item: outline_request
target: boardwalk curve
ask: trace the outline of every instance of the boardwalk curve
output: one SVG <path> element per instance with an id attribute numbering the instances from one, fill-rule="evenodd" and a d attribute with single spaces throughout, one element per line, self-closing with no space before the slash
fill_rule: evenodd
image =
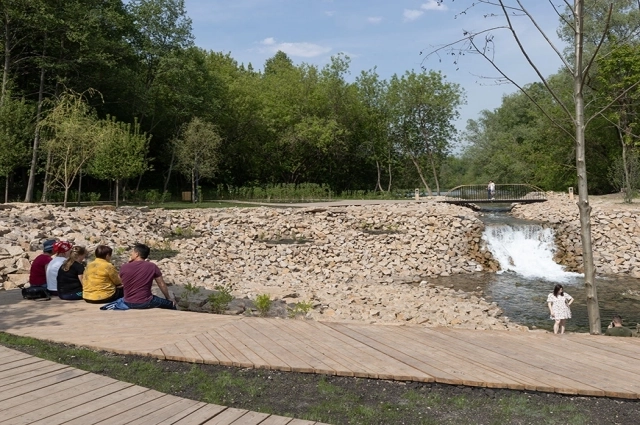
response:
<path id="1" fill-rule="evenodd" d="M 634 399 L 640 398 L 640 338 L 616 338 L 583 334 L 555 335 L 538 331 L 482 331 L 414 326 L 380 325 L 239 317 L 163 310 L 130 311 L 101 311 L 94 305 L 56 300 L 45 302 L 22 301 L 17 291 L 0 292 L 0 330 L 13 334 L 66 343 L 125 354 L 135 354 L 170 360 L 366 378 L 444 383 L 448 384 Z M 558 362 L 559 352 L 566 361 Z M 119 331 L 114 333 L 114 323 Z"/>

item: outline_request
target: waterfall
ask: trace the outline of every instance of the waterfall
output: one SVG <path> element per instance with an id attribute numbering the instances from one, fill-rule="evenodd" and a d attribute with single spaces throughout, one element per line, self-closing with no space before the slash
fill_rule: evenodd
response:
<path id="1" fill-rule="evenodd" d="M 486 227 L 483 234 L 483 238 L 494 258 L 499 262 L 501 269 L 500 273 L 507 271 L 512 271 L 526 278 L 540 278 L 550 281 L 563 282 L 580 274 L 565 272 L 562 266 L 554 262 L 553 257 L 555 251 L 554 234 L 553 229 L 545 228 L 536 224 L 519 225 L 491 225 Z"/>

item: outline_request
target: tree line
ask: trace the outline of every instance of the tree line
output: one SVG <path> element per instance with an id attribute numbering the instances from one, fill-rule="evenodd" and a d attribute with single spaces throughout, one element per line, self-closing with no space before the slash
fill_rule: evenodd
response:
<path id="1" fill-rule="evenodd" d="M 464 90 L 434 70 L 412 70 L 385 80 L 372 68 L 349 81 L 349 57 L 337 54 L 326 67 L 295 63 L 283 52 L 275 53 L 258 71 L 250 64 L 238 64 L 229 53 L 206 51 L 196 46 L 183 0 L 68 0 L 2 0 L 2 82 L 0 97 L 0 174 L 5 180 L 5 199 L 23 199 L 28 202 L 54 199 L 69 200 L 69 194 L 96 191 L 117 201 L 124 190 L 153 189 L 163 194 L 191 190 L 195 201 L 202 197 L 200 186 L 237 187 L 313 183 L 337 192 L 362 189 L 387 193 L 405 187 L 423 186 L 425 191 L 439 190 L 444 183 L 442 170 L 458 139 L 453 123 L 464 100 Z"/>

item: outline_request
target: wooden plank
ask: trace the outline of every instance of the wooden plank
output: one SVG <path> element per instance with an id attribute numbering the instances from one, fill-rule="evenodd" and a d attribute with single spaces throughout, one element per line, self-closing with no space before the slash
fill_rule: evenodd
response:
<path id="1" fill-rule="evenodd" d="M 43 363 L 39 363 L 22 366 L 12 370 L 13 371 L 8 371 L 0 377 L 0 387 L 11 384 L 11 383 L 21 381 L 26 381 L 34 377 L 42 376 L 69 368 L 68 366 L 51 362 L 45 362 Z"/>
<path id="2" fill-rule="evenodd" d="M 320 359 L 326 356 L 319 355 L 318 351 L 310 346 L 304 341 L 295 337 L 286 326 L 287 320 L 277 321 L 277 325 L 279 329 L 277 336 L 278 340 L 283 342 L 288 349 L 294 351 L 298 357 L 310 365 L 313 373 L 332 375 L 336 375 L 336 369 L 330 366 Z M 257 319 L 255 323 L 260 324 L 262 319 Z M 341 364 L 339 368 L 344 368 Z"/>
<path id="3" fill-rule="evenodd" d="M 262 422 L 261 421 L 260 425 L 288 425 L 293 419 L 291 418 L 280 416 L 275 415 L 271 415 Z"/>
<path id="4" fill-rule="evenodd" d="M 54 421 L 49 421 L 49 417 L 60 412 L 66 412 L 80 406 L 93 403 L 94 401 L 103 397 L 131 386 L 131 384 L 124 383 L 113 380 L 108 380 L 103 377 L 99 377 L 103 379 L 98 379 L 61 392 L 57 392 L 50 395 L 53 400 L 47 400 L 47 396 L 42 398 L 42 402 L 48 404 L 40 408 L 34 408 L 33 404 L 28 402 L 2 413 L 5 419 L 12 419 L 12 422 L 30 424 L 40 421 L 48 425 Z"/>
<path id="5" fill-rule="evenodd" d="M 203 407 L 197 410 L 191 414 L 177 421 L 172 423 L 172 425 L 185 425 L 204 424 L 205 422 L 226 410 L 226 407 L 210 404 L 208 404 Z"/>
<path id="6" fill-rule="evenodd" d="M 573 366 L 569 367 L 550 360 L 557 358 L 557 352 L 551 356 L 543 352 L 537 346 L 531 347 L 520 344 L 509 344 L 508 341 L 498 339 L 495 333 L 470 333 L 467 335 L 463 332 L 461 333 L 456 330 L 446 330 L 451 335 L 456 335 L 460 338 L 464 338 L 497 353 L 501 353 L 518 360 L 531 366 L 536 369 L 536 375 L 540 379 L 554 384 L 554 392 L 565 394 L 573 394 L 603 396 L 604 392 L 599 387 L 590 385 L 581 381 L 572 379 L 570 369 L 575 373 Z M 431 332 L 442 332 L 439 330 L 434 330 Z"/>
<path id="7" fill-rule="evenodd" d="M 225 324 L 225 326 L 212 330 L 207 331 L 209 335 L 214 335 L 214 331 L 220 348 L 224 348 L 227 352 L 232 353 L 235 358 L 240 359 L 246 359 L 246 362 L 241 360 L 237 363 L 244 365 L 240 367 L 269 368 L 269 364 L 263 359 L 249 348 L 245 343 L 237 338 L 232 332 L 227 329 Z M 234 359 L 234 366 L 237 366 L 236 362 Z M 233 327 L 231 331 L 236 331 Z"/>
<path id="8" fill-rule="evenodd" d="M 629 375 L 622 371 L 616 371 L 615 368 L 609 368 L 608 365 L 596 362 L 583 361 L 582 355 L 577 358 L 573 359 L 571 365 L 557 364 L 559 362 L 547 362 L 551 364 L 540 364 L 539 367 L 548 371 L 557 373 L 568 379 L 571 379 L 603 390 L 608 397 L 637 399 L 640 397 L 638 385 L 628 381 Z M 558 349 L 555 343 L 551 343 L 544 345 L 522 336 L 514 333 L 506 335 L 507 338 L 514 340 L 531 351 L 536 349 L 548 356 L 557 355 Z M 580 369 L 589 372 L 576 376 L 575 369 Z M 584 365 L 581 367 L 576 367 L 576 365 Z"/>
<path id="9" fill-rule="evenodd" d="M 330 360 L 342 366 L 342 368 L 335 367 L 336 375 L 341 376 L 353 376 L 367 378 L 377 378 L 377 374 L 371 372 L 368 366 L 369 360 L 369 356 L 355 348 L 349 344 L 345 344 L 334 336 L 336 332 L 321 324 L 311 322 L 292 320 L 285 325 L 295 330 L 294 335 L 314 341 L 314 345 L 326 361 Z"/>
<path id="10" fill-rule="evenodd" d="M 312 421 L 305 420 L 299 419 L 294 419 L 287 425 L 320 425 L 320 423 Z"/>
<path id="11" fill-rule="evenodd" d="M 340 327 L 339 324 L 327 322 L 321 325 L 333 331 L 333 337 L 343 343 L 343 346 L 354 347 L 351 351 L 355 357 L 361 361 L 366 361 L 367 368 L 374 377 L 380 379 L 393 379 L 395 372 L 399 370 L 406 371 L 410 369 L 415 372 L 417 381 L 421 376 L 424 379 L 430 379 L 424 373 L 409 367 L 397 361 L 393 358 L 377 349 L 366 344 L 355 338 L 358 335 L 354 334 L 347 328 Z M 364 353 L 369 359 L 365 360 Z M 370 342 L 375 345 L 378 343 Z"/>
<path id="12" fill-rule="evenodd" d="M 271 415 L 254 411 L 250 411 L 245 414 L 236 420 L 231 423 L 234 425 L 254 425 L 263 424 L 265 419 Z"/>
<path id="13" fill-rule="evenodd" d="M 232 423 L 239 418 L 248 413 L 247 410 L 232 408 L 227 408 L 222 412 L 209 420 L 203 423 L 202 425 L 228 425 Z"/>
<path id="14" fill-rule="evenodd" d="M 233 366 L 233 362 L 223 353 L 218 348 L 215 343 L 210 340 L 205 334 L 200 334 L 195 337 L 209 352 L 210 354 L 216 358 L 217 364 L 225 366 Z"/>
<path id="15" fill-rule="evenodd" d="M 153 390 L 150 390 L 145 393 L 150 397 L 155 396 L 154 398 L 127 410 L 118 415 L 101 422 L 99 423 L 102 425 L 116 425 L 127 424 L 135 420 L 142 418 L 165 406 L 174 404 L 180 400 L 178 397 L 161 393 Z M 127 409 L 126 402 L 124 402 L 122 407 Z"/>
<path id="16" fill-rule="evenodd" d="M 155 399 L 158 398 L 157 393 L 146 388 L 135 385 L 126 389 L 119 393 L 115 393 L 105 398 L 104 402 L 102 407 L 87 414 L 72 420 L 65 423 L 65 425 L 87 425 L 90 423 L 101 423 L 106 420 L 110 420 L 124 413 L 127 409 L 131 409 Z M 123 393 L 134 395 L 129 395 L 125 398 L 121 397 Z"/>
<path id="17" fill-rule="evenodd" d="M 109 411 L 110 416 L 117 415 L 120 411 L 119 404 L 128 402 L 130 398 L 148 390 L 145 388 L 121 382 L 122 388 L 117 391 L 96 399 L 89 403 L 85 403 L 68 410 L 57 413 L 34 423 L 30 425 L 56 425 L 76 423 L 87 424 L 95 423 L 105 419 L 104 415 L 100 415 L 100 410 Z"/>
<path id="18" fill-rule="evenodd" d="M 202 357 L 194 347 L 186 340 L 178 341 L 175 344 L 180 350 L 183 353 L 184 357 L 183 359 L 175 359 L 183 362 L 198 363 L 202 363 L 204 362 Z"/>
<path id="19" fill-rule="evenodd" d="M 161 347 L 164 355 L 167 360 L 179 361 L 185 357 L 184 353 L 174 344 L 170 344 L 166 346 Z"/>
<path id="20" fill-rule="evenodd" d="M 46 361 L 39 358 L 31 356 L 20 359 L 16 359 L 7 363 L 0 364 L 0 372 L 14 369 L 14 368 L 26 365 L 30 365 Z"/>
<path id="21" fill-rule="evenodd" d="M 230 361 L 232 366 L 240 367 L 253 368 L 253 363 L 232 345 L 227 342 L 224 338 L 214 330 L 209 330 L 208 332 L 202 335 L 206 338 L 218 349 L 218 351 Z M 216 356 L 219 356 L 216 351 Z"/>
<path id="22" fill-rule="evenodd" d="M 241 322 L 235 322 L 226 325 L 217 331 L 222 332 L 227 332 L 225 337 L 229 342 L 231 338 L 235 338 L 234 346 L 239 347 L 244 347 L 242 352 L 254 362 L 254 368 L 260 368 L 287 371 L 291 371 L 291 367 L 285 363 L 268 349 L 267 349 L 255 338 L 260 338 L 260 334 L 255 332 L 250 328 L 247 330 L 245 325 Z"/>
<path id="23" fill-rule="evenodd" d="M 28 394 L 30 399 L 48 395 L 53 391 L 65 389 L 82 382 L 94 379 L 94 376 L 86 376 L 90 373 L 74 369 L 70 369 L 54 375 L 37 381 L 24 384 L 17 382 L 7 386 L 0 392 L 0 411 L 9 404 L 8 399 L 17 398 L 22 395 Z"/>
<path id="24" fill-rule="evenodd" d="M 622 356 L 630 360 L 640 360 L 640 343 L 631 343 L 636 341 L 640 342 L 640 338 L 626 338 L 603 336 L 581 336 L 566 335 L 561 339 L 565 341 L 570 341 L 607 353 Z"/>
<path id="25" fill-rule="evenodd" d="M 189 343 L 198 354 L 202 360 L 203 363 L 210 364 L 220 364 L 216 356 L 195 336 L 193 337 L 187 338 L 186 342 Z M 208 340 L 204 339 L 209 343 Z"/>
<path id="26" fill-rule="evenodd" d="M 198 410 L 206 406 L 207 404 L 203 402 L 197 402 L 197 403 L 186 409 L 176 412 L 167 412 L 164 417 L 159 420 L 155 422 L 150 423 L 147 425 L 171 425 L 180 420 L 192 414 Z"/>
<path id="27" fill-rule="evenodd" d="M 154 411 L 149 413 L 143 417 L 132 421 L 126 425 L 155 425 L 159 422 L 165 420 L 168 416 L 182 414 L 181 418 L 195 410 L 194 407 L 202 407 L 203 403 L 187 399 L 180 399 L 174 403 L 169 404 Z"/>
<path id="28" fill-rule="evenodd" d="M 257 319 L 237 322 L 233 325 L 240 329 L 255 342 L 261 346 L 264 350 L 272 353 L 287 368 L 281 369 L 306 373 L 314 373 L 314 368 L 299 357 L 293 353 L 297 353 L 296 347 L 287 347 L 284 339 L 279 337 L 283 333 L 281 329 L 277 327 L 276 320 Z M 270 335 L 276 337 L 271 339 Z"/>
<path id="29" fill-rule="evenodd" d="M 553 392 L 555 387 L 549 383 L 535 378 L 538 369 L 534 369 L 533 378 L 525 372 L 533 368 L 526 364 L 499 353 L 487 350 L 483 347 L 474 345 L 462 338 L 455 338 L 446 334 L 420 329 L 413 328 L 409 329 L 397 329 L 398 334 L 406 338 L 401 342 L 406 345 L 417 344 L 429 349 L 429 356 L 432 357 L 431 349 L 438 349 L 446 351 L 460 362 L 476 365 L 483 368 L 486 372 L 495 374 L 497 383 L 492 380 L 487 381 L 487 387 L 499 387 L 520 390 L 542 391 Z M 500 384 L 500 377 L 504 378 L 505 386 Z"/>

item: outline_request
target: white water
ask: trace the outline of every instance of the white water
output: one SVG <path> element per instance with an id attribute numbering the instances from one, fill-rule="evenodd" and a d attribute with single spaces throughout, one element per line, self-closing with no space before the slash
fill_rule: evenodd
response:
<path id="1" fill-rule="evenodd" d="M 543 227 L 539 225 L 517 225 L 513 226 L 503 225 L 492 225 L 486 227 L 483 236 L 488 248 L 495 259 L 499 262 L 501 269 L 500 273 L 507 271 L 512 271 L 527 278 L 541 278 L 549 281 L 564 282 L 580 274 L 567 272 L 558 264 L 553 260 L 555 250 L 554 233 L 552 229 Z"/>

